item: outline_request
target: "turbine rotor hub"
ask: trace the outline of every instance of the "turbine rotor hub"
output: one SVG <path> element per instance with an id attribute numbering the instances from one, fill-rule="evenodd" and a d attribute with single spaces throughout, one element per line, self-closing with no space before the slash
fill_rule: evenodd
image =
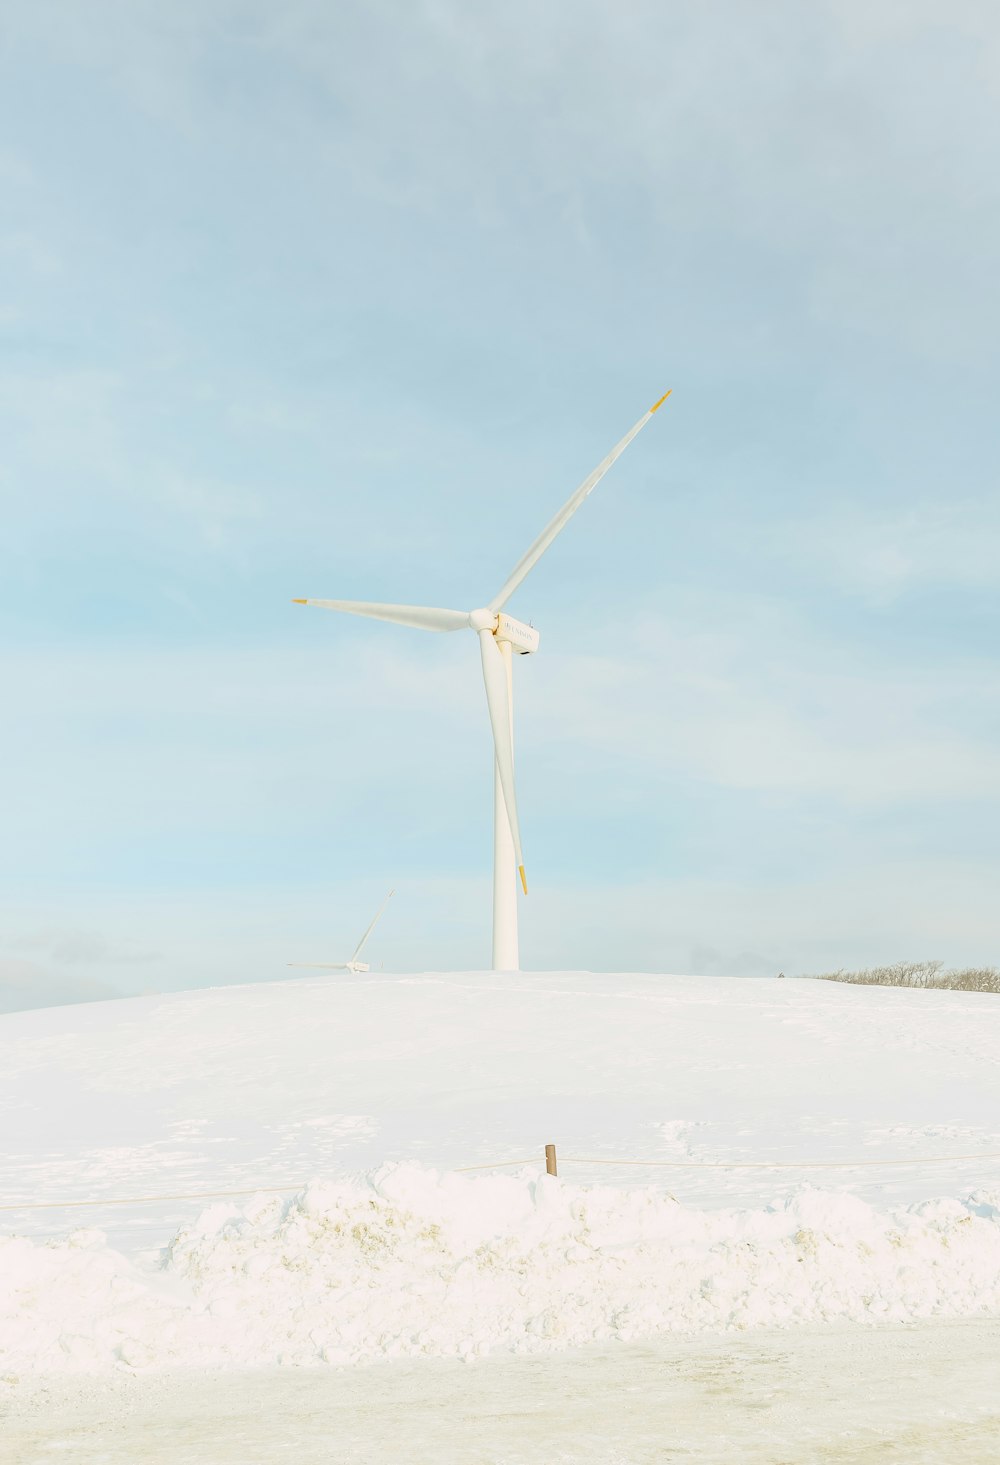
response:
<path id="1" fill-rule="evenodd" d="M 488 630 L 495 632 L 500 616 L 486 608 L 480 608 L 469 613 L 469 624 L 472 629 L 477 632 Z"/>

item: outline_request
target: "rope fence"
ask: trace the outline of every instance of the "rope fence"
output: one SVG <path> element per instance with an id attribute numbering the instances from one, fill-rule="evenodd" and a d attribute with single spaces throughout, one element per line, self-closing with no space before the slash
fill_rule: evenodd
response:
<path id="1" fill-rule="evenodd" d="M 153 1195 L 136 1197 L 59 1201 L 27 1202 L 0 1205 L 0 1212 L 33 1210 L 96 1207 L 108 1205 L 138 1205 L 171 1201 L 219 1199 L 274 1193 L 287 1193 L 305 1189 L 305 1183 L 298 1182 L 280 1186 L 257 1186 L 246 1189 L 223 1191 L 182 1193 L 165 1195 Z"/>
<path id="2" fill-rule="evenodd" d="M 760 1170 L 850 1168 L 959 1163 L 970 1160 L 985 1160 L 1000 1159 L 1000 1152 L 949 1156 L 834 1161 L 714 1162 L 635 1160 L 562 1157 L 561 1163 L 594 1165 L 647 1166 L 688 1169 Z"/>
<path id="3" fill-rule="evenodd" d="M 558 1163 L 591 1166 L 642 1167 L 694 1170 L 788 1170 L 882 1168 L 1000 1160 L 1000 1151 L 964 1155 L 850 1160 L 820 1160 L 755 1162 L 743 1161 L 722 1162 L 630 1159 L 563 1156 Z M 0 1204 L 0 1213 L 4 1212 L 142 1205 L 178 1201 L 238 1198 L 260 1194 L 283 1194 L 306 1189 L 306 1183 L 301 1181 L 277 1186 L 260 1185 L 244 1189 L 78 1200 L 31 1201 Z M 546 1144 L 543 1156 L 482 1163 L 470 1166 L 448 1167 L 452 1173 L 468 1173 L 544 1163 L 547 1174 L 558 1175 L 555 1145 Z"/>

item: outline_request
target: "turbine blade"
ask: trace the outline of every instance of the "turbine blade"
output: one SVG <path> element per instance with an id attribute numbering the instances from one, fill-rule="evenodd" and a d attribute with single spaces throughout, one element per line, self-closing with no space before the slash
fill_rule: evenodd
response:
<path id="1" fill-rule="evenodd" d="M 454 610 L 413 606 L 310 598 L 293 600 L 297 604 L 309 605 L 438 632 L 447 632 L 469 628 L 469 613 Z"/>
<path id="2" fill-rule="evenodd" d="M 361 952 L 386 908 L 395 891 L 390 890 L 369 926 L 356 947 L 350 959 L 352 963 L 357 960 Z"/>
<path id="3" fill-rule="evenodd" d="M 286 963 L 289 967 L 313 969 L 326 970 L 348 970 L 348 964 L 312 963 L 294 962 Z"/>
<path id="4" fill-rule="evenodd" d="M 479 632 L 484 679 L 495 748 L 495 754 L 522 885 L 527 892 L 519 827 L 515 787 L 509 699 L 506 668 L 492 631 L 485 629 Z"/>
<path id="5" fill-rule="evenodd" d="M 515 567 L 503 586 L 489 603 L 489 609 L 494 612 L 501 610 L 511 596 L 615 461 L 638 434 L 671 393 L 667 391 L 638 421 L 575 491 L 538 537 Z"/>

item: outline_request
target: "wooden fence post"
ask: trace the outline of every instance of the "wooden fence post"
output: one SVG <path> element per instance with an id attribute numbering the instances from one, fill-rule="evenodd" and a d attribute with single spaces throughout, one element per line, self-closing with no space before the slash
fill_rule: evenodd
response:
<path id="1" fill-rule="evenodd" d="M 546 1144 L 545 1149 L 545 1153 L 546 1173 L 553 1176 L 557 1176 L 557 1171 L 556 1148 L 554 1144 Z"/>

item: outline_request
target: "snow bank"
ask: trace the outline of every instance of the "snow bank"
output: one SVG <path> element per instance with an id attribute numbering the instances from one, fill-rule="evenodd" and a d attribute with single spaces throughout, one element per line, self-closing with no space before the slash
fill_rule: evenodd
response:
<path id="1" fill-rule="evenodd" d="M 0 1237 L 0 1378 L 26 1372 L 214 1366 L 351 1364 L 414 1355 L 474 1357 L 493 1350 L 540 1351 L 611 1339 L 637 1339 L 674 1331 L 709 1331 L 838 1322 L 895 1322 L 1000 1311 L 1000 1191 L 879 1213 L 853 1196 L 805 1188 L 779 1207 L 706 1212 L 684 1208 L 661 1191 L 579 1187 L 546 1177 L 463 1177 L 405 1164 L 385 1167 L 366 1180 L 312 1184 L 290 1201 L 261 1196 L 244 1206 L 214 1205 L 173 1238 L 155 1269 L 142 1271 L 107 1245 L 102 1232 L 86 1231 L 49 1244 Z"/>

